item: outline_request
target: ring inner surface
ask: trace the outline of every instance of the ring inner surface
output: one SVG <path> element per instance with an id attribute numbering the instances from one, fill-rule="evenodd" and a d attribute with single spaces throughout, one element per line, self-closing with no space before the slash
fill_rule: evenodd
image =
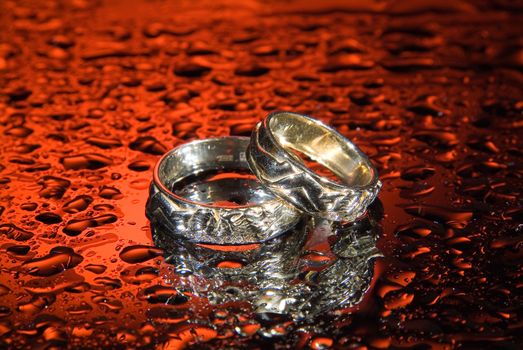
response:
<path id="1" fill-rule="evenodd" d="M 193 143 L 182 146 L 174 150 L 162 160 L 158 170 L 159 179 L 165 187 L 174 194 L 192 202 L 219 207 L 226 206 L 244 206 L 255 205 L 275 198 L 272 194 L 266 191 L 249 169 L 245 156 L 245 150 L 249 140 L 226 138 Z"/>
<path id="2" fill-rule="evenodd" d="M 343 183 L 350 186 L 365 186 L 371 183 L 374 177 L 374 171 L 369 162 L 353 145 L 323 126 L 308 119 L 291 113 L 281 113 L 273 115 L 269 121 L 269 127 L 277 141 L 284 147 L 304 154 L 310 158 L 328 169 Z M 296 158 L 297 154 L 293 154 Z"/>

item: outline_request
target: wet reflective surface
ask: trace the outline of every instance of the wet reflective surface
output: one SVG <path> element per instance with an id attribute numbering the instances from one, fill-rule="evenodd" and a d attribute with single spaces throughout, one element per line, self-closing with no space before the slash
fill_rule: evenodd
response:
<path id="1" fill-rule="evenodd" d="M 234 2 L 78 1 L 3 1 L 0 5 L 0 348 L 6 348 L 284 348 L 317 349 L 414 348 L 517 349 L 522 342 L 521 276 L 522 246 L 522 83 L 521 4 L 509 1 L 374 1 Z M 311 114 L 334 126 L 366 152 L 378 168 L 383 187 L 373 211 L 354 227 L 339 231 L 323 223 L 303 223 L 304 234 L 289 233 L 272 242 L 280 254 L 269 254 L 266 245 L 230 248 L 163 243 L 150 230 L 144 211 L 152 168 L 160 154 L 188 140 L 227 135 L 249 135 L 253 125 L 267 113 L 280 108 Z"/>
<path id="2" fill-rule="evenodd" d="M 355 223 L 342 225 L 316 219 L 306 218 L 292 230 L 276 238 L 257 244 L 234 246 L 199 244 L 178 240 L 173 240 L 171 234 L 156 227 L 153 228 L 153 238 L 156 245 L 165 249 L 167 262 L 171 264 L 180 280 L 177 284 L 190 285 L 193 293 L 206 298 L 210 304 L 216 307 L 229 307 L 230 303 L 241 303 L 248 308 L 252 307 L 254 316 L 268 321 L 269 328 L 261 331 L 272 334 L 275 327 L 279 329 L 283 320 L 300 323 L 315 322 L 315 316 L 342 306 L 351 307 L 359 303 L 370 286 L 373 273 L 373 260 L 381 255 L 375 243 L 379 235 L 379 228 L 376 218 L 369 216 Z"/>

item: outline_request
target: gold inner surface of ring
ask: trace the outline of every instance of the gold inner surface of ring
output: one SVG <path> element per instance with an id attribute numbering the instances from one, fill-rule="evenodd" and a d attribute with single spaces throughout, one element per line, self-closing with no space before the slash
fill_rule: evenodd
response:
<path id="1" fill-rule="evenodd" d="M 269 122 L 269 127 L 272 133 L 281 146 L 288 150 L 296 151 L 304 154 L 314 161 L 322 165 L 335 175 L 344 184 L 351 186 L 363 187 L 370 184 L 373 180 L 375 176 L 374 169 L 371 165 L 369 160 L 352 144 L 339 135 L 323 125 L 308 118 L 292 113 L 281 113 L 273 115 Z M 294 158 L 298 158 L 297 152 L 289 152 Z M 302 158 L 297 160 L 305 164 Z"/>

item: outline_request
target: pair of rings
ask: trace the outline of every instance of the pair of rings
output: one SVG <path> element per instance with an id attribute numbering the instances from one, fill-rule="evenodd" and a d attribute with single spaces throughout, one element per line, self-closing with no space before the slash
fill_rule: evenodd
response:
<path id="1" fill-rule="evenodd" d="M 146 212 L 151 224 L 173 234 L 196 242 L 214 244 L 246 244 L 266 241 L 292 228 L 304 214 L 335 221 L 354 221 L 363 214 L 376 197 L 381 186 L 376 169 L 366 155 L 356 146 L 334 129 L 311 117 L 291 112 L 273 112 L 255 127 L 251 137 L 223 137 L 190 142 L 173 149 L 163 156 L 155 167 Z M 305 161 L 307 157 L 318 163 L 331 172 L 335 178 L 322 175 L 312 169 Z M 210 172 L 216 174 L 205 182 L 195 180 Z M 232 178 L 218 172 L 241 172 L 238 176 Z"/>

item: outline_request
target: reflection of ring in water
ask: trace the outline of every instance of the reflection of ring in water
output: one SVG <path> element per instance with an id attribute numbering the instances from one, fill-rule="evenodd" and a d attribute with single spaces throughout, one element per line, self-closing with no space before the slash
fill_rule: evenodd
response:
<path id="1" fill-rule="evenodd" d="M 312 317 L 336 308 L 354 306 L 360 302 L 369 288 L 373 274 L 373 259 L 381 256 L 375 244 L 380 232 L 379 219 L 379 201 L 371 209 L 367 216 L 358 221 L 343 225 L 322 219 L 307 219 L 285 234 L 263 243 L 244 246 L 216 246 L 204 245 L 186 241 L 174 240 L 157 228 L 153 227 L 153 236 L 155 244 L 165 249 L 167 256 L 166 261 L 172 263 L 178 273 L 186 276 L 187 282 L 196 277 L 200 283 L 184 283 L 195 295 L 206 297 L 210 303 L 217 306 L 233 302 L 247 302 L 260 319 L 267 321 L 287 319 L 298 320 Z"/>
<path id="2" fill-rule="evenodd" d="M 331 265 L 319 271 L 310 271 L 305 279 L 314 285 L 314 293 L 310 300 L 314 308 L 310 313 L 318 314 L 342 306 L 349 307 L 359 303 L 369 288 L 373 274 L 373 259 L 382 256 L 376 246 L 376 241 L 379 235 L 379 225 L 371 218 L 366 218 L 344 227 L 324 221 L 316 224 L 315 230 L 326 230 L 330 235 L 334 235 L 339 239 L 329 247 L 335 257 Z"/>
<path id="3" fill-rule="evenodd" d="M 174 240 L 168 233 L 163 232 L 161 228 L 152 226 L 154 244 L 163 248 L 167 251 L 166 261 L 174 265 L 176 272 L 183 275 L 194 274 L 207 278 L 220 279 L 224 282 L 241 281 L 258 282 L 260 273 L 287 280 L 294 277 L 300 252 L 305 242 L 305 223 L 301 222 L 294 228 L 290 230 L 285 234 L 262 243 L 243 245 L 215 245 L 201 244 L 179 239 Z"/>

